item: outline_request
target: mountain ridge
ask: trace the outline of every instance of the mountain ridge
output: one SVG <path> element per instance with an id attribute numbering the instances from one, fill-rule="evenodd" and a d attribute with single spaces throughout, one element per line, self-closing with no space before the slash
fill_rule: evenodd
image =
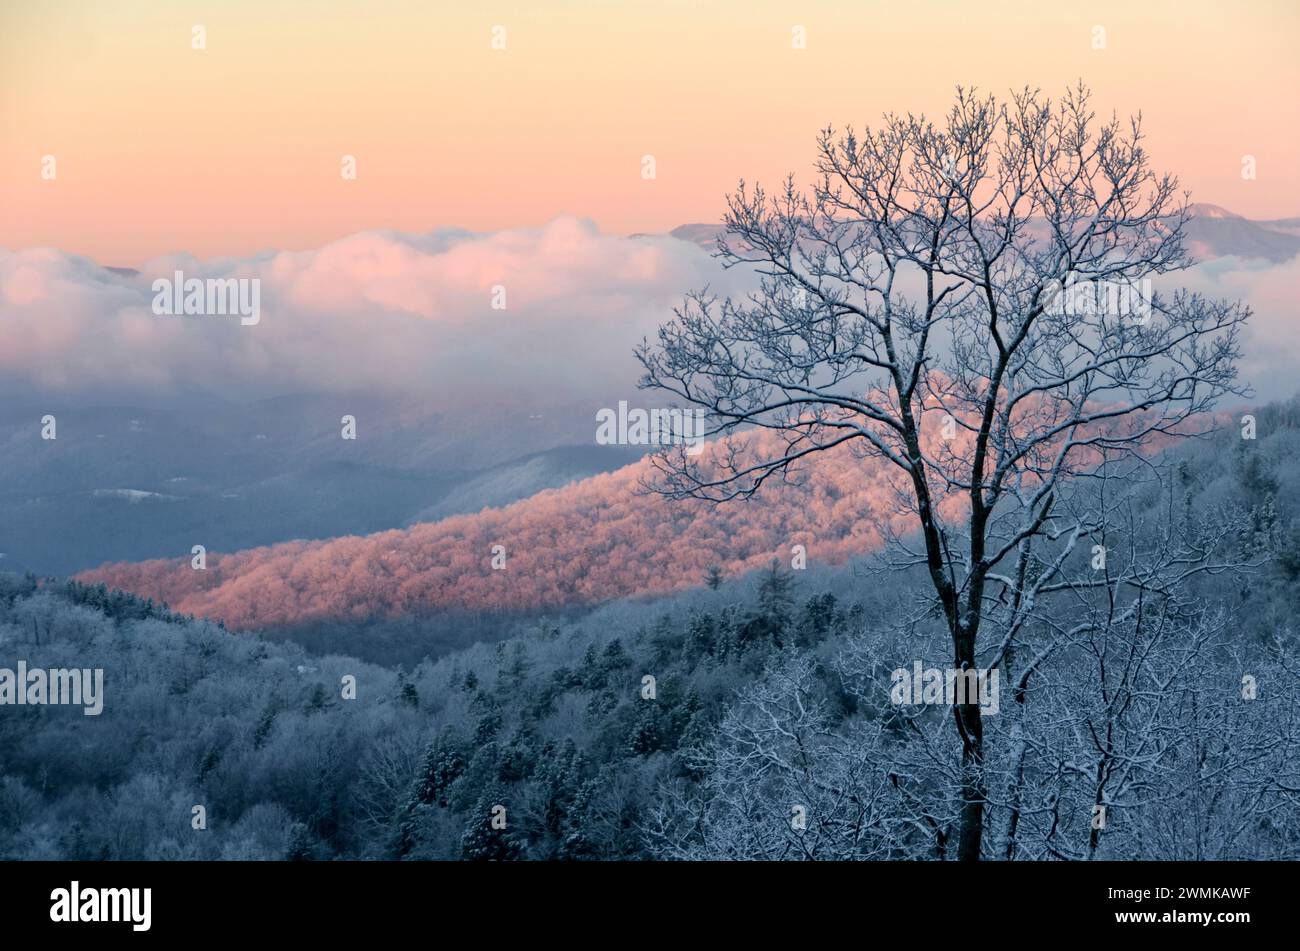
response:
<path id="1" fill-rule="evenodd" d="M 1187 242 L 1193 258 L 1199 261 L 1232 256 L 1264 259 L 1276 264 L 1287 261 L 1300 254 L 1300 218 L 1288 218 L 1261 220 L 1250 219 L 1217 205 L 1206 203 L 1192 203 L 1193 217 L 1187 228 Z M 668 232 L 667 236 L 691 243 L 711 251 L 715 248 L 717 236 L 725 230 L 722 224 L 696 222 L 680 225 Z"/>

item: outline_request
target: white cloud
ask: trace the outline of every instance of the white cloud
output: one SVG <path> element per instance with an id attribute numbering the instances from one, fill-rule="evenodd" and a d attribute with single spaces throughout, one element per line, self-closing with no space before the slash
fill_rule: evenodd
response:
<path id="1" fill-rule="evenodd" d="M 428 392 L 560 386 L 569 391 L 624 392 L 637 375 L 631 348 L 669 316 L 685 289 L 726 280 L 706 251 L 672 238 L 626 238 L 602 234 L 588 222 L 562 216 L 541 228 L 476 235 L 448 232 L 417 236 L 379 230 L 353 235 L 313 251 L 268 253 L 245 260 L 199 261 L 184 255 L 149 260 L 135 277 L 115 274 L 86 259 L 49 249 L 0 251 L 0 319 L 6 344 L 0 348 L 0 376 L 42 388 L 77 389 L 105 385 L 161 390 L 185 387 L 263 395 L 300 390 L 392 390 Z M 219 318 L 154 316 L 152 282 L 178 270 L 190 277 L 247 277 L 261 280 L 261 321 L 254 327 Z M 495 285 L 505 287 L 505 310 L 491 307 Z"/>
<path id="2" fill-rule="evenodd" d="M 44 389 L 92 389 L 105 386 L 156 391 L 209 390 L 247 398 L 297 391 L 376 390 L 414 395 L 521 398 L 609 401 L 629 393 L 639 373 L 631 349 L 667 319 L 685 291 L 709 284 L 717 291 L 736 293 L 745 279 L 739 271 L 723 272 L 704 249 L 683 240 L 602 235 L 591 223 L 563 216 L 538 229 L 515 229 L 479 235 L 449 230 L 421 236 L 378 230 L 354 235 L 309 252 L 267 252 L 248 259 L 199 260 L 173 255 L 145 263 L 136 277 L 115 274 L 87 259 L 50 249 L 0 250 L 0 381 Z M 1300 258 L 1281 264 L 1227 257 L 1207 262 L 1177 277 L 1178 283 L 1212 295 L 1243 299 L 1257 310 L 1248 331 L 1243 374 L 1265 399 L 1289 395 L 1296 389 L 1294 368 L 1300 360 L 1300 305 L 1295 296 Z M 155 316 L 151 311 L 152 281 L 180 269 L 189 277 L 252 277 L 261 279 L 261 322 L 242 327 L 238 320 Z M 494 285 L 505 286 L 506 310 L 491 308 Z"/>
<path id="3" fill-rule="evenodd" d="M 1240 365 L 1241 378 L 1254 386 L 1260 402 L 1289 397 L 1300 390 L 1297 369 L 1300 364 L 1300 298 L 1296 295 L 1300 282 L 1300 256 L 1276 265 L 1256 258 L 1224 257 L 1203 263 L 1164 282 L 1162 288 L 1173 283 L 1213 298 L 1240 299 L 1254 310 L 1243 334 L 1243 359 Z"/>

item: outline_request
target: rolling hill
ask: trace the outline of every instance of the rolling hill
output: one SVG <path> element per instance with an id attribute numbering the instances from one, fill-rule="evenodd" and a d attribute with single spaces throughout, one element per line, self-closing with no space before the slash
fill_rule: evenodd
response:
<path id="1" fill-rule="evenodd" d="M 804 545 L 809 561 L 836 564 L 879 547 L 883 522 L 900 527 L 909 516 L 894 509 L 893 478 L 883 464 L 838 451 L 817 456 L 797 482 L 773 487 L 759 500 L 716 506 L 694 501 L 671 501 L 642 490 L 653 469 L 646 460 L 502 507 L 379 533 L 320 541 L 294 541 L 227 554 L 209 554 L 205 570 L 192 569 L 188 549 L 168 559 L 106 565 L 77 576 L 84 582 L 100 583 L 164 601 L 177 610 L 222 620 L 234 628 L 278 628 L 309 622 L 465 611 L 508 612 L 594 604 L 624 596 L 672 592 L 698 585 L 713 564 L 730 576 L 764 566 L 776 558 L 789 565 L 793 545 Z M 504 548 L 504 568 L 493 569 L 494 545 Z"/>

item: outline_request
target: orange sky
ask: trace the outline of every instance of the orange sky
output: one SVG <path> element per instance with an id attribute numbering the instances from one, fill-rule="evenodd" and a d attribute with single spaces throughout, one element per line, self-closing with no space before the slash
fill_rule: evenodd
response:
<path id="1" fill-rule="evenodd" d="M 186 250 L 204 257 L 310 247 L 361 229 L 495 228 L 539 224 L 563 212 L 591 218 L 608 232 L 659 231 L 720 216 L 723 196 L 739 178 L 768 181 L 809 168 L 819 127 L 872 122 L 885 110 L 943 112 L 958 82 L 998 93 L 1030 83 L 1055 93 L 1081 77 L 1094 88 L 1099 107 L 1143 111 L 1156 164 L 1179 174 L 1196 198 L 1259 218 L 1300 216 L 1300 134 L 1294 95 L 1300 87 L 1300 5 L 1292 0 L 1220 3 L 1173 0 L 1071 3 L 914 0 L 886 5 L 866 2 L 542 2 L 471 3 L 302 0 L 224 0 L 220 3 L 45 0 L 22 4 L 0 4 L 0 247 L 51 245 L 113 264 L 133 264 L 158 254 Z M 344 181 L 339 164 L 346 153 L 357 157 L 357 180 Z M 1258 179 L 1241 179 L 1245 154 L 1257 157 Z M 492 26 L 505 26 L 506 50 L 491 49 Z M 206 28 L 206 50 L 190 48 L 195 23 Z M 657 178 L 641 179 L 644 154 L 655 155 Z M 794 26 L 806 28 L 807 50 L 790 48 Z M 55 156 L 57 179 L 41 179 L 44 155 Z M 1091 48 L 1096 25 L 1106 30 L 1106 49 Z"/>

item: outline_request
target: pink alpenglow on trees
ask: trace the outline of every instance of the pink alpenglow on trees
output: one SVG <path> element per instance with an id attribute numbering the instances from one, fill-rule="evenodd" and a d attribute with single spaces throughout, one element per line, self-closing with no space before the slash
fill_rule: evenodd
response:
<path id="1" fill-rule="evenodd" d="M 705 505 L 684 507 L 639 490 L 654 474 L 649 460 L 495 509 L 361 537 L 349 536 L 323 541 L 294 541 L 227 554 L 208 553 L 205 570 L 193 570 L 188 552 L 171 559 L 105 565 L 77 576 L 164 601 L 176 610 L 221 620 L 238 629 L 285 626 L 307 621 L 399 616 L 412 611 L 520 611 L 593 604 L 624 596 L 672 592 L 698 586 L 712 567 L 731 578 L 767 566 L 774 557 L 788 558 L 792 545 L 804 545 L 810 561 L 836 565 L 879 548 L 889 532 L 905 530 L 906 514 L 895 510 L 897 476 L 875 463 L 872 478 L 862 478 L 862 466 L 846 452 L 822 457 L 807 480 L 771 494 L 764 505 L 720 509 Z M 702 466 L 722 468 L 727 462 L 710 444 L 696 458 Z M 500 544 L 509 552 L 505 571 L 491 569 L 492 546 Z M 778 446 L 773 434 L 755 434 L 763 438 Z"/>

